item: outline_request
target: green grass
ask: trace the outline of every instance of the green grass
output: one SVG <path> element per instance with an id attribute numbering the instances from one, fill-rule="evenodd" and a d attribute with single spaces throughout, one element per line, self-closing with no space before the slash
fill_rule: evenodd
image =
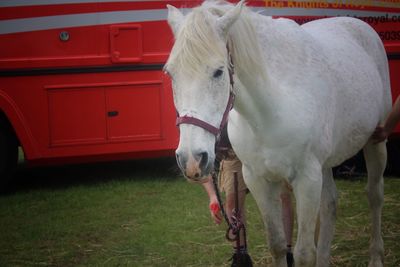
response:
<path id="1" fill-rule="evenodd" d="M 191 184 L 185 181 L 172 166 L 176 163 L 172 160 L 131 161 L 129 162 L 26 169 L 19 170 L 14 184 L 10 186 L 9 192 L 0 196 L 0 266 L 228 266 L 228 260 L 231 255 L 230 244 L 224 239 L 225 225 L 215 226 L 209 216 L 207 196 L 200 186 Z M 367 203 L 364 191 L 365 179 L 351 181 L 337 180 L 340 197 L 336 234 L 332 248 L 332 266 L 366 266 L 368 259 L 369 228 Z M 400 232 L 400 179 L 387 178 L 385 182 L 385 206 L 383 214 L 383 232 L 385 244 L 385 266 L 400 266 L 400 253 L 397 249 Z M 271 260 L 266 244 L 263 226 L 253 198 L 248 197 L 248 221 L 249 249 L 256 266 L 266 266 Z"/>

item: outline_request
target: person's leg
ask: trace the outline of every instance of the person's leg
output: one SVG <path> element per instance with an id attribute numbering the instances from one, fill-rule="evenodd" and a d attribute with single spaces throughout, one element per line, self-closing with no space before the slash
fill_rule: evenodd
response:
<path id="1" fill-rule="evenodd" d="M 233 210 L 235 209 L 235 201 L 236 195 L 235 197 L 234 178 L 234 173 L 237 173 L 238 185 L 238 199 L 239 215 L 243 224 L 245 224 L 245 208 L 244 204 L 247 191 L 248 191 L 243 179 L 242 170 L 242 163 L 236 158 L 229 160 L 225 160 L 222 162 L 221 175 L 223 179 L 223 183 L 222 187 L 224 191 L 226 196 L 225 203 L 225 208 L 228 218 L 231 218 L 233 214 Z M 241 245 L 244 245 L 244 241 L 241 237 Z"/>

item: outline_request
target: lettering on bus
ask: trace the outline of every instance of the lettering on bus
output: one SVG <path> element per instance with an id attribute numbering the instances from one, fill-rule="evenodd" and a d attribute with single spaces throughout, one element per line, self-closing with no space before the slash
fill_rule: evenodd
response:
<path id="1" fill-rule="evenodd" d="M 355 17 L 375 27 L 380 24 L 390 23 L 398 25 L 396 27 L 388 26 L 386 30 L 383 30 L 382 27 L 377 27 L 376 29 L 380 37 L 383 41 L 394 41 L 400 40 L 400 27 L 398 26 L 400 22 L 400 15 L 387 13 L 375 14 L 371 16 L 365 16 L 369 13 L 358 13 L 366 7 L 391 7 L 400 8 L 399 0 L 332 0 L 300 1 L 290 0 L 286 1 L 278 0 L 265 0 L 265 6 L 272 8 L 288 8 L 311 9 L 325 9 L 329 8 L 331 12 L 325 13 L 325 16 L 298 16 L 293 19 L 299 24 L 303 24 L 317 19 L 336 16 L 340 15 L 334 11 L 335 9 L 344 11 L 349 13 L 344 15 L 342 11 L 341 16 Z"/>
<path id="2" fill-rule="evenodd" d="M 400 31 L 379 31 L 378 33 L 380 37 L 383 41 L 393 41 L 400 40 Z"/>
<path id="3" fill-rule="evenodd" d="M 308 9 L 313 8 L 329 8 L 327 7 L 343 9 L 348 8 L 359 8 L 363 9 L 366 7 L 394 7 L 399 5 L 398 0 L 379 0 L 381 1 L 373 0 L 336 0 L 328 1 L 330 0 L 308 1 L 300 1 L 290 0 L 286 1 L 278 0 L 265 0 L 265 6 L 275 8 L 304 8 Z"/>

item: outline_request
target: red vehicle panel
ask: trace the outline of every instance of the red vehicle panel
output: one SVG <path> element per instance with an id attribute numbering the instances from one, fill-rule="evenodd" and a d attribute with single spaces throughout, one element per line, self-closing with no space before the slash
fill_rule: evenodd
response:
<path id="1" fill-rule="evenodd" d="M 0 1 L 0 141 L 8 144 L 0 159 L 4 161 L 8 155 L 13 155 L 17 144 L 21 145 L 28 161 L 32 163 L 67 162 L 132 158 L 148 156 L 173 155 L 178 139 L 178 132 L 174 124 L 175 116 L 170 81 L 163 73 L 162 69 L 173 43 L 173 36 L 166 22 L 167 11 L 166 4 L 171 4 L 187 10 L 203 2 L 186 0 L 166 1 L 60 0 L 56 1 L 42 0 L 10 1 Z M 397 96 L 400 91 L 400 5 L 398 1 L 340 1 L 322 0 L 318 2 L 267 0 L 263 1 L 248 1 L 248 5 L 265 15 L 294 18 L 300 24 L 313 19 L 331 16 L 356 16 L 371 24 L 377 31 L 385 44 L 390 62 L 393 96 Z"/>

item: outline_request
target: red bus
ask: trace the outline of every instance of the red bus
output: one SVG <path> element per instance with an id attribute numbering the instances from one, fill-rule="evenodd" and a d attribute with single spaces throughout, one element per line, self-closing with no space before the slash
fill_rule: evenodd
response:
<path id="1" fill-rule="evenodd" d="M 175 126 L 175 112 L 173 104 L 170 82 L 163 73 L 162 69 L 173 43 L 173 36 L 166 22 L 167 13 L 166 4 L 171 4 L 186 10 L 198 5 L 203 1 L 177 0 L 173 1 L 127 0 L 1 0 L 0 5 L 0 179 L 5 179 L 16 166 L 19 145 L 23 150 L 26 161 L 33 164 L 65 163 L 167 156 L 173 155 L 178 141 L 178 132 Z M 400 81 L 400 5 L 398 0 L 344 0 L 294 1 L 265 0 L 261 1 L 248 1 L 248 5 L 265 15 L 295 19 L 300 24 L 313 19 L 332 16 L 353 16 L 364 20 L 375 28 L 384 42 L 390 62 L 393 96 L 399 95 Z"/>

